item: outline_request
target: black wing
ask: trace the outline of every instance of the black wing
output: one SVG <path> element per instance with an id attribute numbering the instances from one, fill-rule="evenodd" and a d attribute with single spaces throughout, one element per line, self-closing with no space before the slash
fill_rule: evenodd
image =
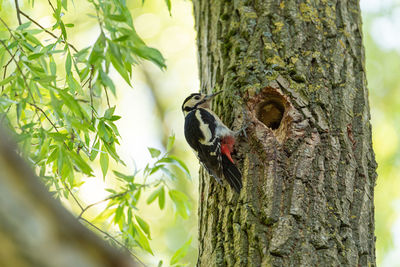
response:
<path id="1" fill-rule="evenodd" d="M 198 158 L 202 164 L 213 177 L 220 183 L 220 179 L 223 173 L 219 162 L 221 162 L 221 157 L 220 140 L 215 135 L 215 129 L 216 127 L 213 116 L 210 113 L 203 109 L 196 109 L 188 114 L 185 119 L 185 128 L 184 126 L 185 137 L 188 143 L 196 152 Z M 200 116 L 203 123 L 209 128 L 211 135 L 206 138 L 202 133 L 199 119 L 195 117 L 197 112 L 197 116 Z M 199 141 L 202 140 L 202 143 Z"/>

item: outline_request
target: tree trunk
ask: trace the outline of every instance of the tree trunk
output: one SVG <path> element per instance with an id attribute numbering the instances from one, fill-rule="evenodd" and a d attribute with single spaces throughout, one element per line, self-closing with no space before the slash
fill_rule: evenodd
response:
<path id="1" fill-rule="evenodd" d="M 132 267 L 137 266 L 132 260 L 127 253 L 123 253 L 110 246 L 103 240 L 87 229 L 82 225 L 54 199 L 50 195 L 44 186 L 22 159 L 16 153 L 15 148 L 7 137 L 0 130 L 0 249 L 0 267 L 26 267 L 31 266 L 54 267 L 68 267 L 72 266 L 93 267 Z"/>
<path id="2" fill-rule="evenodd" d="M 216 1 L 194 0 L 194 12 L 198 35 L 199 63 L 202 88 L 207 91 L 225 89 L 213 107 L 228 126 L 236 130 L 248 123 L 247 137 L 240 137 L 237 145 L 235 159 L 243 174 L 244 187 L 239 196 L 227 186 L 221 187 L 202 170 L 200 178 L 199 229 L 199 251 L 198 266 L 375 266 L 374 206 L 373 197 L 376 174 L 376 164 L 372 148 L 370 119 L 359 1 L 313 0 L 309 1 L 277 0 L 253 1 Z"/>

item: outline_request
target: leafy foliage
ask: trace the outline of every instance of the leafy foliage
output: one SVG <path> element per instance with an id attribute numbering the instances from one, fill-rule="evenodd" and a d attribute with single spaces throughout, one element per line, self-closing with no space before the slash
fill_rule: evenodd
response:
<path id="1" fill-rule="evenodd" d="M 163 210 L 165 206 L 166 196 L 165 192 L 168 191 L 170 198 L 177 208 L 177 213 L 186 219 L 189 215 L 189 207 L 190 203 L 187 196 L 182 192 L 174 189 L 170 189 L 170 182 L 175 180 L 174 172 L 170 170 L 174 167 L 181 169 L 187 169 L 186 165 L 181 162 L 169 162 L 165 161 L 170 157 L 170 150 L 163 154 L 158 150 L 150 147 L 149 151 L 155 160 L 154 164 L 148 164 L 142 172 L 137 172 L 130 175 L 124 174 L 114 170 L 113 172 L 116 178 L 120 181 L 121 185 L 118 192 L 112 189 L 107 189 L 112 194 L 104 200 L 95 204 L 107 201 L 108 203 L 107 207 L 102 213 L 97 216 L 96 221 L 107 221 L 111 219 L 114 225 L 118 227 L 121 236 L 127 248 L 139 247 L 152 254 L 154 254 L 149 244 L 151 237 L 150 229 L 148 223 L 136 213 L 137 209 L 136 206 L 144 191 L 150 191 L 151 193 L 145 203 L 150 204 L 157 199 L 160 210 Z M 138 183 L 134 180 L 139 176 L 143 176 L 145 183 Z M 147 183 L 150 178 L 153 182 Z"/>
<path id="2" fill-rule="evenodd" d="M 76 26 L 63 20 L 64 13 L 68 12 L 68 0 L 63 0 L 47 1 L 52 10 L 53 24 L 50 28 L 46 28 L 17 7 L 16 16 L 21 23 L 17 26 L 12 25 L 0 16 L 0 123 L 2 127 L 6 126 L 14 135 L 20 147 L 22 156 L 30 162 L 54 196 L 76 199 L 73 193 L 82 183 L 78 177 L 85 176 L 94 176 L 93 167 L 98 159 L 104 179 L 110 179 L 110 160 L 125 165 L 116 149 L 121 137 L 116 123 L 121 117 L 115 114 L 115 106 L 110 105 L 109 94 L 117 95 L 117 88 L 109 73 L 113 68 L 127 83 L 131 85 L 132 67 L 144 60 L 151 61 L 161 69 L 166 69 L 164 58 L 157 49 L 147 46 L 135 31 L 133 20 L 125 1 L 111 0 L 88 0 L 96 14 L 91 16 L 96 20 L 100 31 L 93 45 L 79 50 L 69 40 L 69 30 Z M 154 148 L 148 149 L 155 162 L 146 166 L 143 171 L 130 174 L 124 174 L 114 170 L 113 175 L 121 184 L 119 191 L 108 189 L 111 195 L 102 201 L 82 207 L 78 218 L 89 224 L 111 220 L 118 230 L 118 239 L 110 238 L 117 243 L 122 241 L 125 247 L 132 248 L 139 247 L 151 254 L 155 254 L 150 246 L 151 232 L 149 225 L 136 208 L 143 192 L 147 191 L 151 192 L 146 202 L 150 204 L 157 199 L 160 210 L 164 210 L 167 200 L 174 204 L 178 214 L 187 219 L 188 215 L 189 199 L 183 192 L 173 189 L 172 185 L 176 180 L 178 168 L 190 179 L 189 170 L 182 161 L 171 154 L 175 137 L 171 136 L 168 140 L 165 154 Z M 108 207 L 91 222 L 82 217 L 88 209 L 102 202 L 108 202 Z M 142 176 L 144 183 L 137 182 L 138 175 Z M 171 2 L 166 0 L 167 8 L 171 10 Z"/>

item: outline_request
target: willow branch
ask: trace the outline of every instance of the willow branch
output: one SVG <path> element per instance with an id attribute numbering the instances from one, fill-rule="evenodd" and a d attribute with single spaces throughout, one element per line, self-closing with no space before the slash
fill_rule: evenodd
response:
<path id="1" fill-rule="evenodd" d="M 145 267 L 147 267 L 147 265 L 146 265 L 134 254 L 122 243 L 119 241 L 114 237 L 108 233 L 104 231 L 89 221 L 81 217 L 82 218 L 78 218 L 83 221 L 92 227 L 106 236 L 112 240 L 116 243 L 123 248 L 125 248 L 130 255 L 136 259 L 136 261 L 137 261 Z"/>
<path id="2" fill-rule="evenodd" d="M 59 132 L 56 126 L 55 125 L 50 119 L 44 111 L 44 110 L 39 107 L 35 104 L 31 103 L 28 102 L 28 104 L 32 106 L 36 109 L 40 111 L 45 117 L 47 120 L 57 132 Z"/>
<path id="3" fill-rule="evenodd" d="M 104 199 L 97 202 L 91 204 L 82 209 L 82 210 L 78 217 L 77 217 L 78 219 L 82 218 L 83 214 L 90 208 L 94 206 L 105 202 L 112 199 L 116 198 L 121 197 L 132 191 L 133 190 L 127 190 L 127 191 L 117 194 L 110 196 Z"/>
<path id="4" fill-rule="evenodd" d="M 93 122 L 94 116 L 94 111 L 93 98 L 92 81 L 94 70 L 93 64 L 91 67 L 89 81 L 89 86 L 90 98 L 91 112 L 92 110 L 91 115 L 92 115 L 91 119 Z"/>
<path id="5" fill-rule="evenodd" d="M 52 36 L 53 38 L 61 40 L 61 42 L 65 43 L 66 44 L 70 47 L 76 52 L 78 52 L 78 51 L 73 45 L 66 41 L 61 39 L 62 38 L 58 37 L 53 33 L 45 28 L 36 21 L 30 17 L 25 13 L 22 11 L 20 11 L 20 15 L 21 14 L 26 18 L 36 25 L 48 34 Z"/>
<path id="6" fill-rule="evenodd" d="M 105 91 L 106 97 L 108 108 L 110 108 L 109 96 L 108 95 L 107 89 L 104 85 L 103 87 L 104 91 Z"/>
<path id="7" fill-rule="evenodd" d="M 18 0 L 15 0 L 15 4 L 17 13 L 17 17 L 19 25 L 23 24 L 22 23 L 20 15 L 21 11 L 19 7 L 19 5 Z"/>

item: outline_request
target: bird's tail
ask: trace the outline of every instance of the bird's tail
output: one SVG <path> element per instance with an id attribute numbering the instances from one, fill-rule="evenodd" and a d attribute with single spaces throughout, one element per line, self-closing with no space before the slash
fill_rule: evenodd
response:
<path id="1" fill-rule="evenodd" d="M 232 188 L 239 194 L 242 187 L 241 173 L 238 169 L 234 164 L 234 163 L 230 161 L 226 155 L 222 154 L 222 159 L 223 173 L 225 178 Z"/>

